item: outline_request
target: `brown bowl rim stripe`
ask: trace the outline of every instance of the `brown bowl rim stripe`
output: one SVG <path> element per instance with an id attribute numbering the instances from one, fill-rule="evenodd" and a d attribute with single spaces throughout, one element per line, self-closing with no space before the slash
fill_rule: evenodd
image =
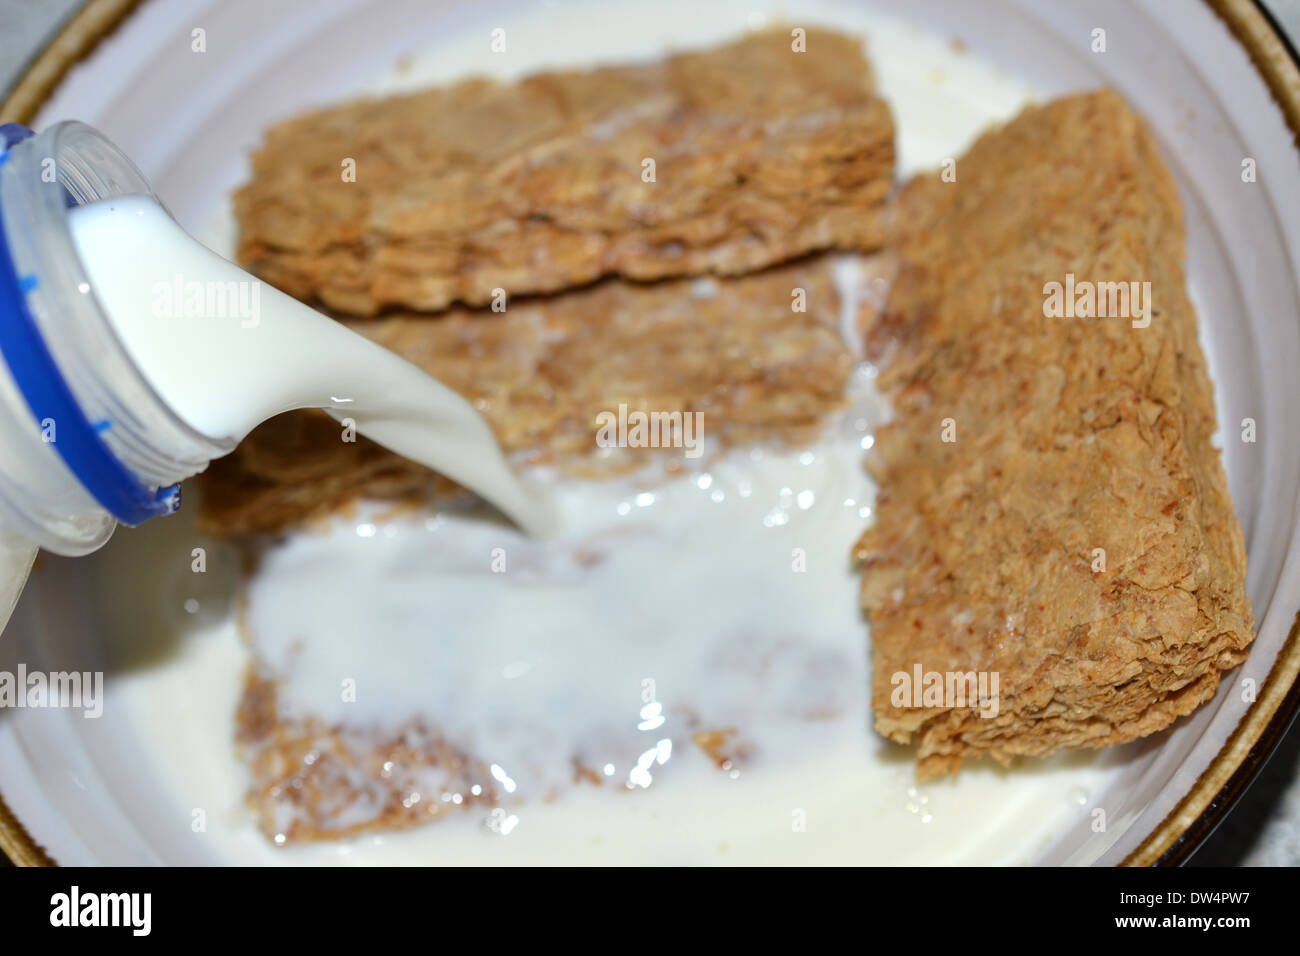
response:
<path id="1" fill-rule="evenodd" d="M 100 42 L 112 34 L 118 25 L 141 5 L 142 0 L 90 0 L 51 37 L 46 46 L 33 57 L 0 103 L 0 122 L 15 122 L 29 125 L 65 76 L 75 65 L 90 55 Z"/>
<path id="2" fill-rule="evenodd" d="M 1260 770 L 1300 708 L 1300 610 L 1296 621 L 1258 696 L 1224 746 L 1181 801 L 1124 861 L 1123 865 L 1178 865 L 1185 861 L 1221 821 Z M 69 71 L 86 57 L 142 4 L 143 0 L 90 0 L 53 37 L 31 61 L 0 104 L 0 122 L 30 123 Z M 1300 149 L 1300 58 L 1258 0 L 1204 0 L 1248 53 L 1284 116 Z M 54 866 L 58 863 L 38 844 L 6 804 L 0 792 L 0 849 L 17 866 Z"/>

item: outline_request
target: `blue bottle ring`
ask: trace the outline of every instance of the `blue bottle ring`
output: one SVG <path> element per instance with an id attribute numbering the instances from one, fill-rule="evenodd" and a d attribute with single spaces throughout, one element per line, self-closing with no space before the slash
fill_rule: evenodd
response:
<path id="1" fill-rule="evenodd" d="M 50 443 L 72 473 L 96 502 L 120 522 L 132 527 L 157 516 L 173 513 L 180 505 L 180 484 L 158 489 L 148 487 L 116 457 L 100 433 L 112 425 L 107 422 L 92 423 L 84 413 L 50 352 L 30 310 L 27 297 L 39 287 L 39 277 L 17 274 L 4 230 L 0 226 L 0 355 L 8 366 L 13 379 L 35 419 L 34 424 L 50 420 L 57 423 L 57 436 Z M 9 147 L 33 135 L 32 130 L 18 124 L 4 124 L 0 126 L 0 166 L 4 165 Z"/>

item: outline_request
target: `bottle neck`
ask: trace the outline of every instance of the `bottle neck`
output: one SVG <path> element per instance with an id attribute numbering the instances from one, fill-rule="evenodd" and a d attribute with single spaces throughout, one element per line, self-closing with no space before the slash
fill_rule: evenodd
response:
<path id="1" fill-rule="evenodd" d="M 91 127 L 75 123 L 60 123 L 34 137 L 25 127 L 0 126 L 0 360 L 0 524 L 59 554 L 84 554 L 104 544 L 117 522 L 132 525 L 174 511 L 179 504 L 179 482 L 231 450 L 231 442 L 213 440 L 191 428 L 164 403 L 132 361 L 91 286 L 76 251 L 67 222 L 68 208 L 121 196 L 153 194 L 147 182 L 125 155 Z"/>

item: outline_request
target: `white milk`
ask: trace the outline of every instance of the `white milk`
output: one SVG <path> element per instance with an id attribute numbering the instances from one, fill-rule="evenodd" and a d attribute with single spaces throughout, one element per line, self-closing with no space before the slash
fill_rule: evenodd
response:
<path id="1" fill-rule="evenodd" d="M 582 482 L 557 478 L 551 489 L 564 517 L 559 537 L 541 542 L 469 514 L 382 522 L 341 520 L 325 534 L 300 534 L 266 554 L 248 593 L 246 622 L 260 658 L 279 679 L 288 714 L 318 715 L 332 724 L 385 728 L 418 714 L 462 748 L 510 776 L 517 799 L 536 803 L 551 788 L 568 789 L 574 757 L 601 773 L 614 788 L 647 789 L 661 773 L 675 776 L 680 768 L 718 772 L 692 744 L 691 731 L 735 728 L 759 767 L 790 765 L 807 752 L 810 734 L 828 747 L 838 737 L 851 748 L 868 723 L 863 630 L 848 554 L 873 497 L 860 463 L 862 435 L 879 416 L 868 395 L 841 435 L 799 454 L 738 451 L 681 478 Z M 339 694 L 345 679 L 356 681 L 356 699 Z"/>
<path id="2" fill-rule="evenodd" d="M 511 784 L 504 812 L 476 806 L 417 829 L 278 848 L 254 829 L 240 803 L 249 778 L 233 756 L 231 715 L 239 698 L 243 664 L 241 636 L 229 623 L 193 635 L 170 665 L 120 677 L 118 705 L 130 711 L 180 805 L 211 807 L 206 842 L 229 861 L 387 864 L 1028 862 L 1052 837 L 1087 832 L 1093 809 L 1125 751 L 1059 757 L 1009 772 L 977 763 L 953 778 L 917 785 L 912 754 L 871 731 L 867 630 L 859 610 L 848 548 L 870 515 L 875 492 L 860 466 L 863 442 L 879 419 L 868 376 L 855 382 L 862 400 L 810 449 L 786 453 L 737 451 L 669 481 L 549 482 L 564 518 L 560 535 L 541 542 L 467 512 L 385 517 L 381 506 L 293 536 L 265 554 L 245 594 L 248 634 L 267 674 L 282 680 L 280 702 L 286 715 L 315 715 L 351 731 L 391 731 L 420 716 Z M 693 741 L 694 730 L 726 727 L 748 751 L 733 767 L 719 768 Z M 436 772 L 418 780 L 409 798 L 435 803 L 466 796 Z M 194 578 L 181 568 L 158 596 L 136 596 L 179 606 Z M 603 786 L 572 783 L 571 756 L 602 775 Z M 375 809 L 362 801 L 341 822 L 363 819 Z M 120 575 L 151 559 L 122 557 Z M 158 719 L 172 709 L 190 715 L 183 722 Z"/>
<path id="3" fill-rule="evenodd" d="M 416 367 L 257 279 L 193 240 L 155 201 L 137 195 L 74 208 L 69 213 L 70 230 L 93 289 L 130 354 L 154 389 L 189 425 L 210 437 L 241 439 L 259 423 L 279 413 L 297 408 L 322 407 L 339 420 L 351 420 L 361 434 L 478 492 L 527 529 L 540 532 L 549 524 L 544 505 L 508 468 L 486 423 L 463 398 Z"/>

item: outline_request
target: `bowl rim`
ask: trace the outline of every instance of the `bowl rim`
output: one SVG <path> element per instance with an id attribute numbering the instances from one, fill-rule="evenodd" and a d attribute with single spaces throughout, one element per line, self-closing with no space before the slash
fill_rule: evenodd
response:
<path id="1" fill-rule="evenodd" d="M 1297 608 L 1295 621 L 1258 695 L 1218 753 L 1183 798 L 1119 865 L 1128 866 L 1177 866 L 1185 862 L 1222 821 L 1266 763 L 1300 711 L 1300 612 Z M 146 0 L 89 0 L 34 53 L 0 101 L 0 121 L 29 124 L 69 72 L 140 7 Z M 1300 150 L 1300 53 L 1260 0 L 1203 0 L 1242 46 L 1278 106 Z M 0 849 L 16 866 L 58 866 L 9 808 L 0 791 Z"/>

